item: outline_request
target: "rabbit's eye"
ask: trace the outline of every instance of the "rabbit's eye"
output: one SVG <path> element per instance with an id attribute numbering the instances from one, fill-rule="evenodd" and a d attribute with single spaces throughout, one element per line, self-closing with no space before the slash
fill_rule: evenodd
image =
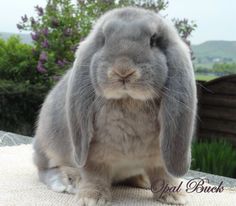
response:
<path id="1" fill-rule="evenodd" d="M 164 49 L 165 47 L 165 42 L 162 36 L 160 36 L 155 33 L 155 34 L 152 35 L 150 40 L 150 44 L 151 48 L 156 47 L 160 47 L 158 48 Z"/>
<path id="2" fill-rule="evenodd" d="M 153 47 L 157 46 L 156 42 L 158 38 L 157 34 L 156 33 L 152 35 L 150 39 L 150 46 Z"/>

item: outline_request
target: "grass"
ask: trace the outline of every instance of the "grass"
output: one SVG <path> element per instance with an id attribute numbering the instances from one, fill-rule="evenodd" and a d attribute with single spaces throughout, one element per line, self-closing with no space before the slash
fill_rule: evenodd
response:
<path id="1" fill-rule="evenodd" d="M 232 144 L 222 139 L 223 140 L 203 141 L 193 143 L 192 150 L 192 162 L 191 169 L 218 175 L 230 177 L 234 177 L 234 175 L 236 171 L 236 151 L 233 147 Z"/>
<path id="2" fill-rule="evenodd" d="M 211 75 L 197 74 L 196 75 L 196 80 L 208 81 L 212 80 L 219 77 L 212 75 Z"/>

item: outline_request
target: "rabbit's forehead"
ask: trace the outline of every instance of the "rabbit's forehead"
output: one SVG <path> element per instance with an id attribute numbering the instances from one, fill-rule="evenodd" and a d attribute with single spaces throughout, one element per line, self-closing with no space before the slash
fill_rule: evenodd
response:
<path id="1" fill-rule="evenodd" d="M 122 19 L 116 18 L 118 19 L 114 19 L 108 20 L 104 23 L 103 29 L 103 33 L 104 33 L 106 37 L 110 37 L 112 35 L 123 36 L 128 35 L 136 37 L 141 36 L 150 36 L 157 32 L 158 30 L 158 25 L 156 20 L 146 18 L 142 18 L 135 20 L 129 21 L 125 21 Z"/>

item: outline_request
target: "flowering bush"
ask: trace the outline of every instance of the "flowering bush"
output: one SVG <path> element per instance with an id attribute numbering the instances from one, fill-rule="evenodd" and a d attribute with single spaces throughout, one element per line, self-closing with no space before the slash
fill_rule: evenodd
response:
<path id="1" fill-rule="evenodd" d="M 33 41 L 34 47 L 32 51 L 33 56 L 38 59 L 36 68 L 37 72 L 42 74 L 42 76 L 46 77 L 46 81 L 52 82 L 59 76 L 70 66 L 73 61 L 74 57 L 74 52 L 76 48 L 76 44 L 80 41 L 81 36 L 78 27 L 78 22 L 79 14 L 76 7 L 72 4 L 70 0 L 49 0 L 45 8 L 39 7 L 41 6 L 36 6 L 35 9 L 37 12 L 37 18 L 32 17 L 28 17 L 27 15 L 22 16 L 22 22 L 16 25 L 20 30 L 24 30 L 31 31 L 31 37 Z"/>
<path id="2" fill-rule="evenodd" d="M 164 0 L 155 0 L 151 1 L 145 0 L 140 1 L 138 0 L 120 0 L 116 1 L 102 0 L 77 0 L 77 4 L 73 4 L 70 0 L 48 0 L 45 8 L 38 6 L 34 7 L 37 13 L 37 18 L 27 16 L 27 15 L 22 16 L 21 21 L 17 26 L 21 31 L 31 31 L 31 35 L 35 48 L 32 50 L 34 57 L 38 59 L 36 70 L 49 81 L 53 81 L 72 65 L 74 57 L 74 53 L 79 43 L 89 32 L 93 23 L 96 19 L 98 17 L 106 11 L 116 7 L 121 7 L 131 5 L 148 8 L 157 11 L 163 10 L 168 6 L 168 2 Z M 186 20 L 182 22 L 178 20 L 176 25 L 181 25 L 179 31 L 183 33 L 182 37 L 187 38 L 192 31 L 191 29 L 184 29 L 188 23 Z M 190 28 L 192 28 L 190 24 Z"/>

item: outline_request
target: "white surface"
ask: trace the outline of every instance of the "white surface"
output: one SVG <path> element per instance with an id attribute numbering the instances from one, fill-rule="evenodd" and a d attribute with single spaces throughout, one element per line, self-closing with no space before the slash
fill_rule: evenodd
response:
<path id="1" fill-rule="evenodd" d="M 36 169 L 32 162 L 32 145 L 20 145 L 22 146 L 2 147 L 0 149 L 0 206 L 11 206 L 15 205 L 20 206 L 35 206 L 33 205 L 42 206 L 49 205 L 56 206 L 65 205 L 69 206 L 73 205 L 77 205 L 77 201 L 74 195 L 52 192 L 46 186 L 39 182 Z M 148 205 L 152 206 L 163 205 L 163 204 L 156 202 L 152 199 L 152 195 L 151 191 L 126 187 L 117 187 L 112 189 L 113 200 L 112 205 L 120 205 L 139 206 Z M 236 201 L 236 190 L 230 189 L 232 190 L 224 190 L 224 192 L 215 194 L 213 193 L 209 194 L 199 193 L 201 194 L 194 193 L 190 195 L 190 201 L 188 205 L 197 206 L 211 205 L 215 206 L 219 205 L 230 206 L 234 205 Z"/>

